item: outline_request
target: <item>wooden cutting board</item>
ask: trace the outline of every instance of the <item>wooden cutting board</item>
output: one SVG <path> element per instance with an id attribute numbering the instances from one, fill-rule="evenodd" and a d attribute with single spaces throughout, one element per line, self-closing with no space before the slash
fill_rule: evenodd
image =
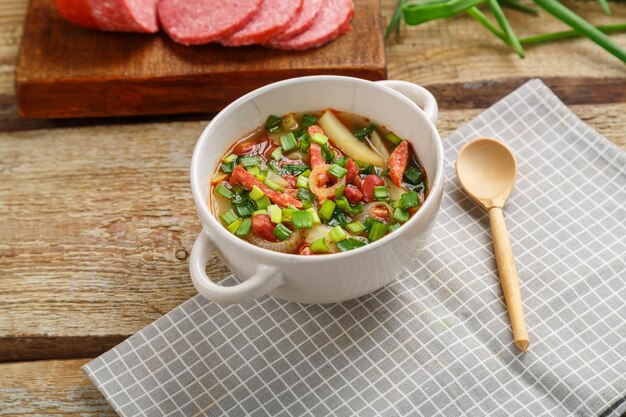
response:
<path id="1" fill-rule="evenodd" d="M 297 76 L 319 74 L 341 74 L 376 80 L 386 78 L 385 58 L 379 0 L 355 0 L 356 11 L 349 34 L 326 46 L 315 50 L 296 52 L 279 51 L 257 46 L 230 48 L 214 45 L 188 47 L 174 43 L 163 33 L 154 35 L 102 32 L 82 29 L 63 20 L 57 12 L 51 0 L 30 0 L 16 71 L 16 88 L 18 104 L 21 115 L 34 118 L 101 117 L 108 116 L 164 114 L 217 111 L 241 95 L 268 83 Z"/>

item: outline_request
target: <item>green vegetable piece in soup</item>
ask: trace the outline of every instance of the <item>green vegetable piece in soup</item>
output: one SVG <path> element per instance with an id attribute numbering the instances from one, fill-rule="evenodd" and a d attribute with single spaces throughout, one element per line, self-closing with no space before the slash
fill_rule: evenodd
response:
<path id="1" fill-rule="evenodd" d="M 280 126 L 283 120 L 283 118 L 275 115 L 270 115 L 267 120 L 264 128 L 270 132 L 276 132 L 280 130 Z"/>

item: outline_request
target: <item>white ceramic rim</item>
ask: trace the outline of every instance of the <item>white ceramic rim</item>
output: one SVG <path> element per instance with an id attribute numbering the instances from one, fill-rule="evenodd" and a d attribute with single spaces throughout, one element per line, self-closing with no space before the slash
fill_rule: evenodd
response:
<path id="1" fill-rule="evenodd" d="M 273 83 L 259 88 L 239 98 L 226 107 L 212 119 L 202 133 L 194 149 L 191 163 L 190 174 L 191 187 L 197 209 L 201 214 L 201 222 L 204 215 L 216 228 L 221 236 L 208 236 L 215 246 L 219 248 L 219 239 L 227 239 L 244 250 L 250 250 L 260 256 L 274 256 L 287 260 L 297 260 L 310 263 L 323 262 L 331 256 L 333 260 L 355 256 L 375 250 L 381 246 L 392 241 L 406 230 L 405 226 L 418 221 L 431 206 L 436 203 L 434 198 L 426 198 L 420 210 L 398 229 L 375 242 L 353 250 L 318 256 L 304 256 L 297 254 L 287 254 L 258 247 L 229 233 L 217 219 L 210 209 L 206 200 L 207 196 L 201 195 L 201 186 L 197 182 L 194 175 L 201 163 L 198 150 L 203 143 L 209 138 L 213 125 L 217 125 L 228 114 L 231 109 L 252 98 L 276 88 L 307 81 L 343 80 L 349 82 L 357 83 L 383 91 L 413 107 L 417 114 L 423 118 L 435 139 L 435 147 L 437 154 L 437 172 L 433 182 L 429 182 L 429 195 L 437 193 L 439 189 L 443 188 L 443 148 L 440 136 L 436 128 L 423 111 L 416 103 L 397 91 L 374 82 L 357 78 L 343 76 L 322 75 L 293 78 Z M 203 226 L 201 233 L 206 233 Z"/>

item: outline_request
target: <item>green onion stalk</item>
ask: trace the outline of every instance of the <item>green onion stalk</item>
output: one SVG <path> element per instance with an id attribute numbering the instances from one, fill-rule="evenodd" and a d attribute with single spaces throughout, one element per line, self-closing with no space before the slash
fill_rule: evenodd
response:
<path id="1" fill-rule="evenodd" d="M 523 59 L 525 55 L 523 45 L 529 45 L 585 36 L 625 63 L 626 63 L 626 51 L 609 38 L 606 34 L 626 31 L 626 23 L 595 26 L 576 14 L 565 6 L 558 0 L 532 0 L 541 8 L 566 24 L 574 30 L 542 34 L 522 38 L 518 38 L 507 19 L 502 7 L 509 8 L 533 15 L 539 14 L 537 9 L 522 3 L 518 0 L 419 0 L 408 3 L 404 0 L 399 0 L 385 34 L 386 39 L 393 33 L 399 34 L 403 16 L 405 24 L 412 25 L 418 25 L 433 20 L 451 18 L 462 13 L 468 14 L 491 33 L 513 49 Z M 489 18 L 477 7 L 483 4 L 487 5 L 498 25 L 493 24 Z M 606 14 L 612 13 L 606 0 L 598 0 L 602 9 Z"/>

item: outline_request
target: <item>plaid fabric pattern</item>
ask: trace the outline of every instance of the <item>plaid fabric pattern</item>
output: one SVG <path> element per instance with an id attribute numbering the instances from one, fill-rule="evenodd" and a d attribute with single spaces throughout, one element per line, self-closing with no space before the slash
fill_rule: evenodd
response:
<path id="1" fill-rule="evenodd" d="M 431 244 L 397 281 L 372 294 L 337 305 L 301 305 L 266 297 L 245 305 L 221 306 L 196 296 L 83 368 L 121 416 L 463 416 L 617 416 L 626 410 L 626 155 L 572 114 L 542 82 L 533 79 L 445 139 L 446 157 L 445 195 Z M 504 212 L 519 274 L 531 344 L 525 355 L 513 344 L 510 325 L 498 279 L 487 216 L 460 189 L 454 173 L 455 156 L 463 144 L 479 135 L 501 139 L 515 151 L 519 167 L 518 183 Z"/>

